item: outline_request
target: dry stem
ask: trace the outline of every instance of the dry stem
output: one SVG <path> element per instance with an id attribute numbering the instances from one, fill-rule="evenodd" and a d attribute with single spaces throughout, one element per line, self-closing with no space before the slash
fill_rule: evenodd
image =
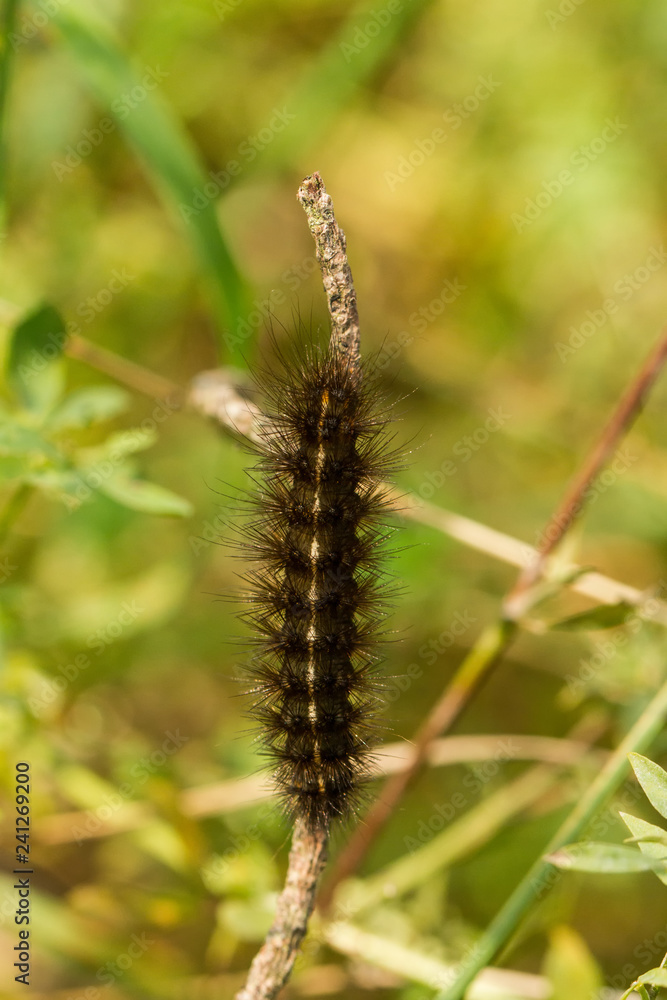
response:
<path id="1" fill-rule="evenodd" d="M 313 910 L 318 879 L 327 859 L 327 832 L 323 829 L 309 829 L 303 821 L 298 821 L 295 827 L 285 886 L 277 902 L 275 920 L 262 947 L 253 960 L 245 986 L 236 996 L 236 1000 L 272 1000 L 288 980 L 307 929 L 308 920 Z"/>
<path id="2" fill-rule="evenodd" d="M 317 258 L 321 271 L 332 325 L 331 346 L 339 348 L 347 357 L 351 367 L 358 368 L 360 353 L 360 335 L 356 296 L 351 272 L 346 255 L 346 239 L 334 216 L 332 200 L 327 193 L 320 175 L 316 172 L 303 181 L 297 196 L 306 213 L 310 230 L 315 241 Z"/>
<path id="3" fill-rule="evenodd" d="M 505 603 L 505 611 L 511 617 L 518 617 L 521 611 L 522 597 L 542 575 L 547 558 L 560 542 L 585 505 L 587 490 L 595 480 L 638 415 L 652 386 L 663 368 L 667 355 L 667 329 L 664 329 L 655 347 L 619 402 L 613 414 L 605 426 L 599 439 L 586 458 L 544 530 L 536 559 L 523 570 Z"/>
<path id="4" fill-rule="evenodd" d="M 325 828 L 310 828 L 304 820 L 299 820 L 295 826 L 285 887 L 278 901 L 275 921 L 263 945 L 253 961 L 245 987 L 237 995 L 237 1000 L 272 1000 L 289 978 L 313 909 L 318 878 L 326 862 L 328 832 Z M 298 198 L 306 213 L 310 229 L 315 241 L 317 256 L 327 297 L 332 326 L 331 347 L 342 351 L 351 369 L 359 370 L 359 331 L 355 289 L 347 259 L 344 233 L 337 225 L 333 212 L 333 205 L 318 172 L 303 181 L 298 193 Z"/>

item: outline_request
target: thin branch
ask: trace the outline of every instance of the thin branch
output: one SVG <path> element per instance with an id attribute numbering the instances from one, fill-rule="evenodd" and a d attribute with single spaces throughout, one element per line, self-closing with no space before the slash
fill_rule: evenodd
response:
<path id="1" fill-rule="evenodd" d="M 64 350 L 67 355 L 91 366 L 133 389 L 158 400 L 168 399 L 176 405 L 184 400 L 184 391 L 179 385 L 159 375 L 104 348 L 101 348 L 80 336 L 72 334 L 67 338 Z"/>
<path id="2" fill-rule="evenodd" d="M 606 750 L 589 750 L 589 744 L 578 739 L 556 738 L 517 734 L 451 736 L 432 741 L 427 748 L 427 762 L 430 767 L 440 767 L 463 763 L 485 762 L 493 759 L 500 744 L 512 745 L 513 760 L 527 760 L 562 766 L 575 765 L 588 761 L 593 766 L 600 765 L 606 757 Z M 45 816 L 36 823 L 35 832 L 40 843 L 50 845 L 101 838 L 145 826 L 154 818 L 154 811 L 148 802 L 128 801 L 103 820 L 90 811 L 74 811 Z M 231 779 L 185 789 L 178 796 L 178 808 L 185 817 L 199 818 L 236 812 L 273 799 L 275 792 L 264 775 L 256 774 L 243 779 Z M 404 771 L 409 765 L 412 755 L 412 746 L 405 742 L 392 742 L 374 750 L 370 765 L 370 778 L 379 778 Z"/>
<path id="3" fill-rule="evenodd" d="M 237 1000 L 272 1000 L 288 980 L 314 905 L 318 877 L 325 864 L 328 834 L 326 826 L 311 825 L 300 819 L 295 826 L 285 887 L 278 901 L 275 921 L 265 941 L 252 964 L 245 987 L 237 996 Z M 303 180 L 297 196 L 304 208 L 315 243 L 332 324 L 330 345 L 332 349 L 342 353 L 351 371 L 359 371 L 359 332 L 355 293 L 350 269 L 347 261 L 345 238 L 334 217 L 332 202 L 318 173 Z"/>
<path id="4" fill-rule="evenodd" d="M 337 921 L 325 927 L 324 937 L 328 944 L 338 952 L 386 970 L 400 977 L 401 981 L 409 980 L 421 983 L 433 989 L 437 984 L 451 980 L 456 974 L 455 966 L 428 955 L 423 954 L 397 940 L 388 938 L 343 921 Z M 487 968 L 476 978 L 474 986 L 474 1000 L 496 1000 L 500 997 L 515 997 L 524 1000 L 549 1000 L 553 990 L 547 978 L 539 975 L 507 969 Z"/>
<path id="5" fill-rule="evenodd" d="M 278 900 L 274 922 L 263 945 L 253 960 L 245 986 L 236 996 L 236 1000 L 272 1000 L 288 980 L 307 929 L 308 920 L 313 910 L 318 879 L 327 859 L 327 831 L 323 828 L 310 828 L 300 820 L 295 827 L 289 860 L 286 884 Z"/>
<path id="6" fill-rule="evenodd" d="M 362 912 L 371 910 L 390 894 L 395 899 L 427 883 L 440 872 L 467 857 L 485 844 L 514 817 L 525 810 L 533 808 L 547 796 L 545 806 L 549 811 L 560 808 L 562 802 L 571 802 L 573 782 L 561 768 L 539 763 L 526 768 L 515 778 L 510 777 L 497 788 L 490 789 L 468 808 L 453 817 L 438 834 L 379 870 L 352 885 L 349 893 L 343 891 L 342 900 L 338 900 L 334 912 L 356 917 Z M 592 747 L 608 729 L 608 723 L 598 715 L 591 713 L 576 722 L 569 735 L 586 747 L 581 759 L 595 774 L 600 768 L 600 752 L 588 756 Z M 511 744 L 497 744 L 495 760 L 515 761 L 514 748 Z M 607 760 L 609 755 L 605 752 L 603 760 Z"/>
<path id="7" fill-rule="evenodd" d="M 504 562 L 522 569 L 538 556 L 537 550 L 528 544 L 471 519 L 422 500 L 415 495 L 396 493 L 391 496 L 402 500 L 400 514 L 404 517 L 437 529 L 467 546 Z M 566 587 L 581 595 L 603 604 L 614 604 L 625 602 L 635 607 L 639 616 L 667 626 L 667 604 L 652 597 L 650 591 L 642 591 L 625 583 L 572 563 L 560 567 Z M 652 601 L 650 614 L 642 608 L 648 600 Z"/>
<path id="8" fill-rule="evenodd" d="M 583 463 L 549 522 L 541 537 L 537 558 L 524 569 L 505 603 L 505 613 L 511 617 L 520 616 L 523 596 L 542 575 L 547 558 L 560 542 L 585 505 L 587 491 L 613 454 L 619 443 L 639 414 L 650 390 L 661 372 L 667 358 L 667 329 L 665 329 L 642 368 L 621 399 L 597 442 Z"/>
<path id="9" fill-rule="evenodd" d="M 317 259 L 321 270 L 332 324 L 331 346 L 339 348 L 347 357 L 351 368 L 358 368 L 360 351 L 360 331 L 355 289 L 346 253 L 346 239 L 334 216 L 332 202 L 317 171 L 302 182 L 297 196 L 306 213 L 309 226 L 315 242 Z"/>
<path id="10" fill-rule="evenodd" d="M 66 350 L 69 355 L 114 378 L 121 383 L 152 398 L 168 397 L 178 402 L 183 399 L 189 408 L 213 420 L 233 436 L 257 440 L 259 408 L 244 395 L 237 369 L 223 368 L 200 372 L 192 381 L 188 390 L 106 349 L 100 348 L 77 335 Z M 424 501 L 416 495 L 399 492 L 386 483 L 387 496 L 401 502 L 399 515 L 435 528 L 471 548 L 523 569 L 538 557 L 538 550 L 529 544 L 474 520 Z M 644 617 L 642 606 L 650 597 L 653 610 L 647 618 L 667 626 L 667 604 L 636 588 L 594 571 L 585 571 L 574 563 L 562 567 L 568 589 L 604 604 L 614 604 L 623 601 L 636 607 L 640 617 Z M 12 306 L 6 321 L 15 321 L 17 312 Z M 0 307 L 8 305 L 0 300 Z"/>
<path id="11" fill-rule="evenodd" d="M 219 368 L 198 373 L 191 382 L 187 397 L 188 406 L 215 421 L 235 436 L 257 442 L 261 441 L 260 424 L 261 409 L 243 394 L 239 381 L 240 373 L 236 368 Z"/>

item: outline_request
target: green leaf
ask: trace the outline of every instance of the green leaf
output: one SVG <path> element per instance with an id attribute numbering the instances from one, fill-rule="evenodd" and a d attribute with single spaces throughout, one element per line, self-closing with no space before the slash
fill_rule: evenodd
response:
<path id="1" fill-rule="evenodd" d="M 614 605 L 604 605 L 566 618 L 550 624 L 550 629 L 565 630 L 589 630 L 613 628 L 624 625 L 629 615 L 636 613 L 636 609 L 630 604 L 626 602 L 620 602 Z"/>
<path id="2" fill-rule="evenodd" d="M 629 844 L 659 844 L 667 848 L 667 832 L 663 831 L 658 835 L 649 835 L 625 838 L 624 843 Z"/>
<path id="3" fill-rule="evenodd" d="M 129 404 L 130 396 L 125 390 L 115 386 L 94 386 L 77 390 L 71 393 L 62 401 L 49 418 L 48 425 L 50 431 L 60 431 L 66 429 L 86 427 L 96 423 L 110 419 L 126 409 Z"/>
<path id="4" fill-rule="evenodd" d="M 647 797 L 656 810 L 665 818 L 667 818 L 667 772 L 651 760 L 637 753 L 630 753 L 628 757 L 638 780 Z"/>
<path id="5" fill-rule="evenodd" d="M 637 982 L 650 984 L 661 987 L 667 987 L 667 968 L 659 967 L 644 973 L 638 977 Z"/>
<path id="6" fill-rule="evenodd" d="M 190 502 L 159 485 L 142 480 L 128 479 L 117 476 L 102 483 L 99 487 L 100 492 L 122 505 L 134 510 L 164 516 L 187 517 L 192 515 L 193 508 Z"/>
<path id="7" fill-rule="evenodd" d="M 214 190 L 213 197 L 204 194 L 204 188 L 217 188 L 202 166 L 199 157 L 186 131 L 159 94 L 162 77 L 168 75 L 160 65 L 136 71 L 122 50 L 110 27 L 91 16 L 86 10 L 61 7 L 53 19 L 91 89 L 116 117 L 119 129 L 145 163 L 158 191 L 185 228 L 209 276 L 216 295 L 218 323 L 221 331 L 231 329 L 236 336 L 227 339 L 228 355 L 239 367 L 246 368 L 243 346 L 236 333 L 240 323 L 248 314 L 250 307 L 242 278 L 221 230 L 216 207 L 218 191 Z"/>
<path id="8" fill-rule="evenodd" d="M 626 813 L 620 812 L 621 817 L 628 828 L 635 838 L 650 837 L 658 838 L 665 833 L 662 829 L 644 820 Z M 659 842 L 638 840 L 639 851 L 646 857 L 661 862 L 667 863 L 667 848 Z M 667 874 L 656 869 L 656 874 L 663 883 L 667 885 Z"/>
<path id="9" fill-rule="evenodd" d="M 38 412 L 48 412 L 60 396 L 63 383 L 62 367 L 59 362 L 67 337 L 64 321 L 56 309 L 49 305 L 43 305 L 20 322 L 13 331 L 8 353 L 7 368 L 9 380 L 22 404 L 26 407 Z"/>
<path id="10" fill-rule="evenodd" d="M 76 457 L 76 463 L 83 475 L 92 474 L 96 481 L 99 477 L 108 478 L 113 474 L 114 468 L 119 468 L 125 457 L 147 449 L 156 443 L 158 436 L 156 428 L 132 428 L 111 434 L 104 442 L 97 446 L 78 450 Z"/>
<path id="11" fill-rule="evenodd" d="M 27 427 L 8 418 L 0 418 L 0 456 L 45 456 L 53 459 L 58 457 L 58 452 L 37 430 Z"/>
<path id="12" fill-rule="evenodd" d="M 604 873 L 623 874 L 654 870 L 655 863 L 635 849 L 622 845 L 606 843 L 586 842 L 566 846 L 548 856 L 547 860 L 559 868 L 593 873 Z"/>
<path id="13" fill-rule="evenodd" d="M 69 510 L 77 509 L 85 500 L 89 499 L 93 491 L 86 483 L 82 476 L 72 469 L 60 469 L 52 467 L 44 467 L 36 470 L 32 470 L 24 476 L 25 481 L 46 493 L 65 503 Z"/>

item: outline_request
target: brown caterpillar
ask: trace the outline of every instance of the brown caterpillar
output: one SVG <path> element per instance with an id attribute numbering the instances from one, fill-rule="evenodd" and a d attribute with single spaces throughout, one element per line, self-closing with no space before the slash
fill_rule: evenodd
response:
<path id="1" fill-rule="evenodd" d="M 397 467 L 397 454 L 392 450 L 385 430 L 389 417 L 376 379 L 366 366 L 352 366 L 341 348 L 299 348 L 290 359 L 279 357 L 275 369 L 259 377 L 267 402 L 255 451 L 259 457 L 253 476 L 259 487 L 251 501 L 253 513 L 244 528 L 244 550 L 257 565 L 242 577 L 249 586 L 248 600 L 253 607 L 241 616 L 252 626 L 256 648 L 252 666 L 254 705 L 251 715 L 261 723 L 260 739 L 273 766 L 274 779 L 290 816 L 321 826 L 354 810 L 361 784 L 368 773 L 370 743 L 378 700 L 376 646 L 391 586 L 379 565 L 381 544 L 393 530 L 382 523 L 390 502 L 381 481 Z"/>

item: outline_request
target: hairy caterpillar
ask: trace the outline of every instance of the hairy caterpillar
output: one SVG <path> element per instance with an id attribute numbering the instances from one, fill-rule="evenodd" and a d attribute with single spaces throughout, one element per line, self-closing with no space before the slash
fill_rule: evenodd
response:
<path id="1" fill-rule="evenodd" d="M 256 648 L 253 663 L 254 717 L 261 723 L 260 741 L 273 766 L 274 780 L 289 814 L 313 827 L 327 827 L 332 819 L 350 814 L 369 766 L 369 746 L 378 694 L 376 645 L 388 594 L 387 578 L 380 567 L 381 544 L 393 530 L 382 523 L 389 502 L 382 480 L 396 468 L 397 458 L 387 438 L 388 413 L 375 378 L 366 365 L 354 364 L 344 350 L 333 342 L 327 349 L 303 346 L 278 359 L 275 368 L 259 376 L 267 402 L 254 451 L 259 457 L 253 475 L 258 487 L 244 532 L 244 550 L 257 565 L 243 576 L 251 609 L 241 616 L 252 626 Z"/>

